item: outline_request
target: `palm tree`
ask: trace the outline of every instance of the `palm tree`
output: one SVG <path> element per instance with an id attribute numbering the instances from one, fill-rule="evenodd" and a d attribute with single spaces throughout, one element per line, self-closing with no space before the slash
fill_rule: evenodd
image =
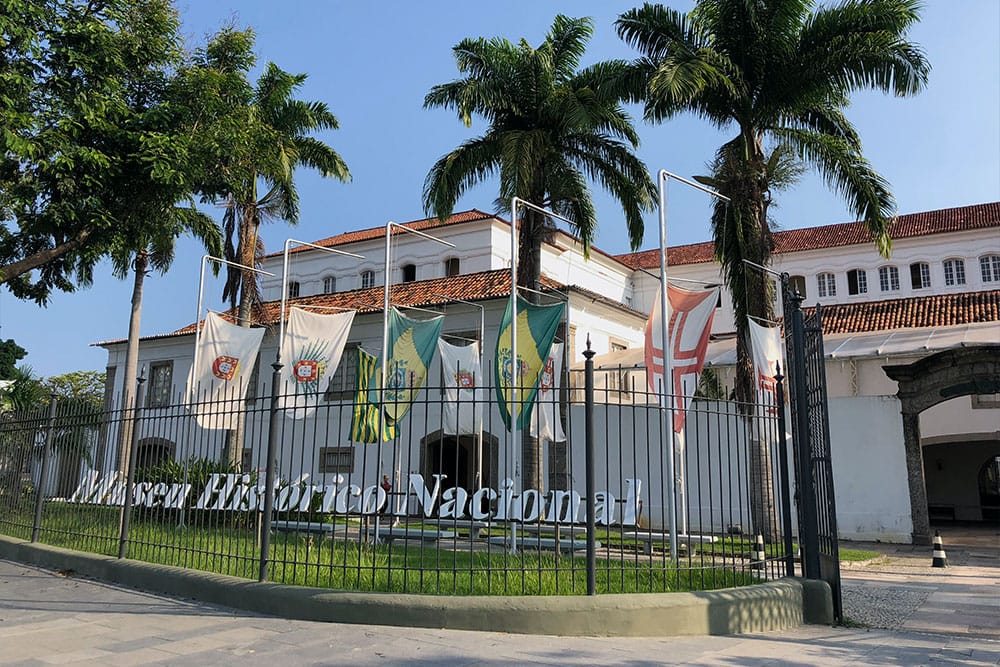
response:
<path id="1" fill-rule="evenodd" d="M 131 408 L 135 399 L 139 337 L 144 280 L 149 270 L 155 270 L 164 275 L 174 260 L 176 239 L 188 233 L 201 241 L 209 255 L 218 256 L 222 251 L 222 238 L 219 228 L 211 218 L 192 207 L 173 206 L 163 210 L 157 220 L 143 221 L 122 238 L 129 244 L 113 247 L 110 254 L 114 276 L 124 279 L 130 272 L 134 274 L 123 389 L 123 409 Z M 121 471 L 126 471 L 131 439 L 131 421 L 126 419 L 120 431 L 118 465 Z"/>
<path id="2" fill-rule="evenodd" d="M 891 247 L 887 228 L 896 208 L 888 184 L 863 157 L 860 136 L 844 114 L 852 92 L 868 88 L 900 96 L 914 95 L 925 86 L 930 68 L 918 46 L 906 40 L 908 30 L 918 19 L 918 0 L 848 0 L 813 11 L 810 0 L 700 0 L 688 15 L 651 3 L 624 13 L 616 23 L 619 36 L 644 55 L 618 83 L 618 91 L 630 99 L 645 101 L 645 119 L 658 123 L 682 112 L 693 112 L 721 129 L 734 128 L 737 134 L 717 151 L 713 164 L 713 184 L 733 201 L 713 205 L 712 224 L 716 255 L 734 299 L 738 337 L 737 398 L 748 402 L 753 397 L 752 366 L 745 324 L 749 315 L 773 320 L 771 285 L 757 270 L 748 268 L 743 259 L 766 265 L 773 249 L 772 230 L 768 215 L 772 192 L 783 170 L 783 156 L 789 156 L 818 171 L 832 188 L 842 195 L 870 233 L 880 252 L 887 257 Z M 752 501 L 756 521 L 768 511 L 759 498 Z M 766 452 L 758 453 L 761 467 L 767 464 Z"/>
<path id="3" fill-rule="evenodd" d="M 234 110 L 234 116 L 245 119 L 248 125 L 241 130 L 245 139 L 229 167 L 224 199 L 226 209 L 223 220 L 225 238 L 224 253 L 226 259 L 248 267 L 257 266 L 265 253 L 258 228 L 263 221 L 282 220 L 292 225 L 298 224 L 298 196 L 293 177 L 296 167 L 305 166 L 318 170 L 321 175 L 345 182 L 350 180 L 349 169 L 339 154 L 331 147 L 310 135 L 314 131 L 337 129 L 340 125 L 325 103 L 300 101 L 292 98 L 293 93 L 306 81 L 306 74 L 291 75 L 270 62 L 258 81 L 248 108 Z M 250 327 L 253 313 L 262 303 L 256 274 L 251 271 L 229 266 L 222 297 L 229 300 L 241 326 Z M 241 462 L 243 428 L 240 420 L 236 428 L 227 434 L 226 458 L 231 465 L 239 466 Z"/>
<path id="4" fill-rule="evenodd" d="M 347 165 L 333 148 L 311 136 L 312 132 L 339 128 L 339 123 L 325 103 L 294 100 L 291 95 L 305 82 L 307 75 L 287 73 L 271 62 L 258 80 L 251 105 L 252 127 L 248 129 L 247 149 L 233 179 L 228 183 L 224 219 L 226 259 L 248 266 L 256 266 L 263 255 L 264 248 L 259 236 L 259 226 L 263 221 L 280 220 L 297 225 L 299 213 L 298 196 L 293 177 L 295 169 L 300 166 L 316 169 L 321 175 L 347 182 L 351 179 Z M 256 276 L 252 272 L 229 267 L 223 297 L 230 300 L 242 326 L 250 326 L 252 310 L 260 304 L 261 299 Z"/>
<path id="5" fill-rule="evenodd" d="M 557 16 L 543 42 L 535 49 L 524 40 L 514 44 L 505 39 L 466 38 L 452 49 L 462 78 L 433 87 L 424 100 L 424 108 L 441 107 L 455 110 L 468 127 L 476 114 L 487 122 L 485 134 L 467 141 L 438 160 L 426 177 L 423 196 L 425 210 L 443 220 L 450 215 L 457 201 L 468 188 L 498 174 L 500 178 L 497 208 L 503 210 L 514 195 L 574 221 L 575 230 L 588 250 L 598 226 L 587 179 L 597 181 L 620 201 L 633 249 L 641 243 L 643 232 L 642 212 L 655 202 L 655 188 L 643 163 L 633 153 L 639 142 L 630 117 L 603 85 L 605 78 L 618 76 L 628 64 L 615 61 L 579 70 L 580 60 L 593 33 L 592 20 Z M 541 276 L 541 244 L 556 230 L 548 217 L 529 209 L 518 222 L 520 235 L 518 285 L 538 289 Z M 542 488 L 539 446 L 526 436 L 522 458 L 525 488 Z"/>

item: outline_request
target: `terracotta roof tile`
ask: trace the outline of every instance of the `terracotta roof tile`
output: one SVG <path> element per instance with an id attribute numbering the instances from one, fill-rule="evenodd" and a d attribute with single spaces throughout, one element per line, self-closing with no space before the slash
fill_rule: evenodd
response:
<path id="1" fill-rule="evenodd" d="M 433 228 L 482 220 L 497 219 L 506 222 L 496 216 L 474 209 L 457 213 L 442 221 L 435 217 L 416 220 L 399 224 L 415 230 L 421 231 Z M 374 239 L 383 239 L 385 232 L 385 225 L 382 226 L 347 232 L 315 241 L 314 244 L 324 247 L 330 247 Z M 298 246 L 291 249 L 290 253 L 308 251 L 309 246 Z M 268 257 L 279 256 L 283 253 L 278 252 L 267 255 Z M 393 234 L 402 233 L 397 231 Z"/>
<path id="2" fill-rule="evenodd" d="M 987 203 L 897 216 L 888 229 L 892 239 L 898 239 L 950 232 L 967 231 L 1000 227 L 1000 202 Z M 860 222 L 853 222 L 774 232 L 775 253 L 784 253 L 870 243 L 871 237 L 866 227 Z M 714 245 L 711 241 L 668 248 L 668 262 L 672 265 L 711 262 L 714 258 Z M 651 269 L 659 267 L 659 254 L 657 249 L 619 255 L 615 258 L 633 269 Z"/>
<path id="3" fill-rule="evenodd" d="M 920 296 L 874 302 L 827 305 L 822 306 L 824 334 L 859 333 L 896 329 L 933 328 L 987 322 L 1000 322 L 1000 290 L 941 295 Z M 814 313 L 815 307 L 803 308 L 809 314 Z"/>

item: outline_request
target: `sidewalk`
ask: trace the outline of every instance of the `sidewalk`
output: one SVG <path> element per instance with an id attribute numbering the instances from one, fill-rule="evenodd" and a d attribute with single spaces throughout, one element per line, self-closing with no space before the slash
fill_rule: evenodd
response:
<path id="1" fill-rule="evenodd" d="M 899 630 L 810 626 L 770 634 L 727 637 L 634 638 L 570 638 L 307 622 L 264 617 L 198 603 L 123 589 L 112 585 L 0 561 L 0 665 L 265 665 L 373 664 L 480 665 L 713 665 L 736 666 L 1000 665 L 1000 546 L 950 546 L 946 543 L 951 568 L 931 569 L 929 548 L 872 545 L 885 555 L 878 560 L 844 570 L 845 597 L 868 594 L 899 611 L 891 620 Z M 920 600 L 906 610 L 899 603 L 901 593 Z"/>

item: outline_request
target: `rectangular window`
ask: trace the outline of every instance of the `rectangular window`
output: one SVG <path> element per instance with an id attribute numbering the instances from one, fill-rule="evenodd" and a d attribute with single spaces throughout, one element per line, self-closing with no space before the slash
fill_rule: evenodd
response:
<path id="1" fill-rule="evenodd" d="M 929 264 L 922 262 L 918 262 L 910 265 L 911 282 L 911 286 L 913 290 L 929 288 L 931 286 Z"/>
<path id="2" fill-rule="evenodd" d="M 412 282 L 416 281 L 416 277 L 417 273 L 416 266 L 412 264 L 407 264 L 402 267 L 402 282 Z"/>
<path id="3" fill-rule="evenodd" d="M 966 284 L 964 261 L 960 259 L 950 259 L 944 261 L 943 266 L 946 286 L 962 285 Z"/>
<path id="4" fill-rule="evenodd" d="M 867 278 L 866 271 L 862 269 L 855 269 L 847 272 L 848 286 L 849 295 L 867 294 Z"/>
<path id="5" fill-rule="evenodd" d="M 375 275 L 374 271 L 364 271 L 361 275 L 362 288 L 371 288 L 375 286 Z"/>
<path id="6" fill-rule="evenodd" d="M 460 262 L 459 258 L 450 258 L 445 260 L 445 277 L 452 277 L 460 275 Z"/>
<path id="7" fill-rule="evenodd" d="M 150 365 L 149 387 L 147 397 L 147 407 L 162 407 L 170 405 L 170 401 L 172 386 L 172 379 L 173 361 L 164 361 L 160 362 L 155 362 Z"/>
<path id="8" fill-rule="evenodd" d="M 357 377 L 358 343 L 348 343 L 343 352 L 339 366 L 330 380 L 324 395 L 324 400 L 328 401 L 347 400 L 353 399 L 356 388 Z"/>
<path id="9" fill-rule="evenodd" d="M 995 282 L 1000 282 L 1000 255 L 988 255 L 980 258 L 981 277 L 984 283 Z"/>
<path id="10" fill-rule="evenodd" d="M 836 296 L 836 286 L 835 275 L 831 273 L 821 273 L 817 275 L 818 289 L 818 297 L 831 297 Z"/>
<path id="11" fill-rule="evenodd" d="M 323 279 L 323 294 L 332 294 L 336 292 L 336 278 L 332 276 L 328 276 Z"/>
<path id="12" fill-rule="evenodd" d="M 898 268 L 894 266 L 884 266 L 879 269 L 880 288 L 882 292 L 897 291 L 900 289 L 899 276 Z"/>
<path id="13" fill-rule="evenodd" d="M 805 277 L 800 275 L 794 275 L 789 277 L 789 288 L 796 293 L 802 298 L 806 298 L 807 295 L 806 290 L 806 284 Z M 721 304 L 721 292 L 720 294 L 720 306 Z"/>
<path id="14" fill-rule="evenodd" d="M 321 473 L 332 473 L 351 474 L 354 469 L 354 447 L 321 447 L 319 451 L 318 471 Z"/>
<path id="15" fill-rule="evenodd" d="M 290 281 L 287 288 L 288 290 L 288 298 L 298 298 L 300 291 L 300 283 L 296 281 Z"/>

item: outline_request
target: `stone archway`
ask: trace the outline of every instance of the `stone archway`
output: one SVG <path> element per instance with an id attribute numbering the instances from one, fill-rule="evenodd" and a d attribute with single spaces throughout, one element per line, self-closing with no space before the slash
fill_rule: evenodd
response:
<path id="1" fill-rule="evenodd" d="M 933 354 L 910 364 L 882 366 L 888 377 L 898 383 L 897 396 L 901 403 L 905 452 L 913 528 L 912 538 L 913 544 L 929 544 L 931 539 L 919 421 L 920 413 L 933 406 L 954 398 L 976 394 L 988 394 L 1000 392 L 1000 345 L 984 345 L 952 349 Z"/>
<path id="2" fill-rule="evenodd" d="M 497 489 L 497 483 L 499 456 L 499 440 L 493 435 L 487 432 L 482 433 L 482 445 L 477 447 L 480 436 L 468 434 L 450 435 L 438 430 L 421 438 L 420 457 L 420 471 L 427 480 L 437 473 L 442 473 L 448 475 L 443 484 L 444 489 L 457 485 L 471 491 L 477 487 L 476 471 L 481 475 L 478 485 Z"/>

